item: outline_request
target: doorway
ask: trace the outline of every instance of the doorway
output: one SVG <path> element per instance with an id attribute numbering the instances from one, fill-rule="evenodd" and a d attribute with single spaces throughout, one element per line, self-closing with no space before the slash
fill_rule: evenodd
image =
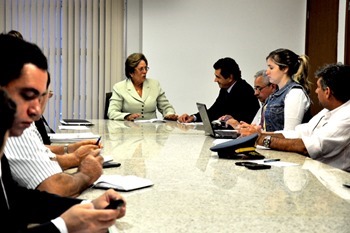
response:
<path id="1" fill-rule="evenodd" d="M 316 79 L 314 78 L 314 74 L 317 69 L 328 63 L 337 63 L 337 45 L 339 9 L 339 0 L 329 0 L 325 1 L 315 0 L 308 0 L 307 3 L 306 39 L 305 52 L 310 58 L 310 62 L 309 79 L 312 83 L 310 96 L 312 101 L 311 110 L 312 115 L 317 114 L 322 108 L 319 104 L 315 91 L 316 87 Z"/>

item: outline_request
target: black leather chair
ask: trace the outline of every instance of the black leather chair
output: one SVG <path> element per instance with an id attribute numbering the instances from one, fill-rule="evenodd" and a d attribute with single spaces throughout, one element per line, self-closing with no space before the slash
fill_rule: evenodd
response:
<path id="1" fill-rule="evenodd" d="M 109 104 L 111 96 L 112 96 L 112 92 L 108 92 L 106 93 L 105 102 L 105 108 L 104 115 L 104 119 L 109 119 L 107 115 L 108 111 Z"/>

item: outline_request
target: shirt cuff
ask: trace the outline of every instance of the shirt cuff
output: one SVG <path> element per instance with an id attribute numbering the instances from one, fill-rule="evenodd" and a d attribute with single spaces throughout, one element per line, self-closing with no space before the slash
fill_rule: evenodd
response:
<path id="1" fill-rule="evenodd" d="M 61 217 L 59 217 L 50 221 L 57 227 L 57 228 L 60 232 L 61 233 L 68 233 L 68 230 L 66 225 L 64 221 Z"/>
<path id="2" fill-rule="evenodd" d="M 192 115 L 194 118 L 193 122 L 196 122 L 197 121 L 197 117 L 194 115 Z"/>

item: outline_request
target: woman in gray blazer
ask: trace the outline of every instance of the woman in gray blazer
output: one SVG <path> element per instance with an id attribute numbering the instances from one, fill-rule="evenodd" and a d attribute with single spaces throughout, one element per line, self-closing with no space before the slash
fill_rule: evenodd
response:
<path id="1" fill-rule="evenodd" d="M 127 79 L 117 83 L 113 87 L 113 89 L 108 110 L 108 118 L 114 120 L 126 120 L 131 121 L 137 119 L 144 120 L 156 118 L 156 109 L 160 112 L 166 120 L 177 120 L 177 116 L 173 107 L 168 100 L 158 81 L 153 79 L 145 78 L 149 68 L 147 58 L 141 53 L 134 53 L 127 58 L 125 64 L 125 72 Z"/>

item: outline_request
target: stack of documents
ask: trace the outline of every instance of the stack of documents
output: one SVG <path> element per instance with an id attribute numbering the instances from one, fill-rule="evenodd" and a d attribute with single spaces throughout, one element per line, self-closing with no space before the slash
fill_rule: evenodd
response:
<path id="1" fill-rule="evenodd" d="M 75 142 L 83 140 L 92 139 L 97 139 L 101 136 L 100 135 L 94 134 L 91 132 L 85 132 L 83 133 L 56 133 L 48 134 L 50 138 L 51 142 L 56 143 L 66 143 Z"/>
<path id="2" fill-rule="evenodd" d="M 93 187 L 99 189 L 107 189 L 111 188 L 120 191 L 129 191 L 143 188 L 152 186 L 153 182 L 151 180 L 144 178 L 132 175 L 125 176 L 119 175 L 101 175 L 101 177 L 96 181 L 95 182 Z"/>

